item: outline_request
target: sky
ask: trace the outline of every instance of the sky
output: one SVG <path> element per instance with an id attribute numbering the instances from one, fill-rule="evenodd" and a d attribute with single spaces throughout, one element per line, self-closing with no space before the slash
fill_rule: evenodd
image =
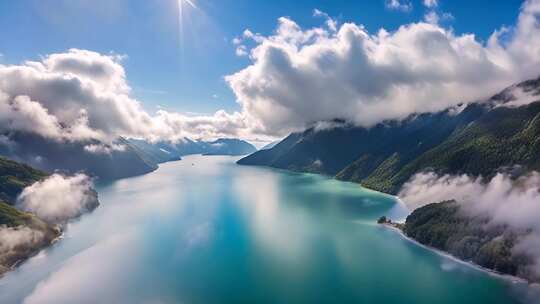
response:
<path id="1" fill-rule="evenodd" d="M 208 139 L 236 137 L 258 142 L 272 141 L 310 126 L 340 118 L 360 126 L 369 127 L 386 120 L 401 120 L 413 114 L 441 111 L 465 103 L 482 101 L 512 84 L 538 76 L 540 72 L 540 0 L 471 1 L 443 0 L 319 0 L 275 1 L 233 0 L 78 0 L 21 0 L 0 2 L 0 130 L 30 132 L 58 141 L 80 141 L 97 140 L 111 147 L 94 151 L 110 151 L 115 138 L 126 136 L 151 140 Z M 9 132 L 0 133 L 0 144 L 10 144 Z"/>
<path id="2" fill-rule="evenodd" d="M 197 10 L 187 7 L 184 11 L 184 40 L 180 41 L 177 4 L 176 0 L 82 0 L 78 1 L 60 0 L 21 0 L 17 1 L 0 1 L 0 43 L 1 63 L 17 64 L 26 60 L 36 60 L 40 56 L 64 51 L 71 48 L 85 49 L 107 54 L 111 52 L 128 56 L 123 62 L 135 98 L 142 100 L 147 111 L 153 111 L 159 106 L 175 111 L 211 114 L 220 109 L 231 111 L 240 108 L 233 93 L 223 78 L 248 65 L 249 59 L 236 56 L 232 40 L 246 29 L 266 35 L 274 32 L 278 17 L 287 16 L 306 27 L 319 25 L 322 19 L 313 17 L 313 10 L 318 9 L 327 13 L 340 22 L 353 22 L 365 25 L 368 30 L 375 31 L 382 27 L 393 31 L 403 24 L 421 20 L 427 11 L 421 1 L 411 1 L 411 10 L 389 9 L 384 0 L 359 0 L 353 1 L 337 0 L 300 0 L 296 1 L 280 0 L 193 0 L 197 6 Z M 492 1 L 482 0 L 470 1 L 440 0 L 440 10 L 452 14 L 453 18 L 446 23 L 458 33 L 473 33 L 485 41 L 493 31 L 501 26 L 515 24 L 521 0 Z"/>

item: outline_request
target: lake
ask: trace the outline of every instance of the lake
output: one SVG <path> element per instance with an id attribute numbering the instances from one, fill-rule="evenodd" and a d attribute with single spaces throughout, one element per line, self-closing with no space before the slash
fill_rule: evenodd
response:
<path id="1" fill-rule="evenodd" d="M 0 303 L 281 303 L 430 303 L 496 303 L 507 304 L 516 303 L 523 284 L 509 282 L 464 265 L 407 241 L 394 231 L 374 224 L 382 214 L 402 219 L 408 212 L 392 197 L 364 189 L 356 184 L 340 182 L 327 177 L 256 167 L 237 166 L 234 162 L 239 158 L 216 156 L 189 156 L 180 161 L 162 164 L 158 170 L 147 175 L 96 185 L 102 205 L 94 212 L 69 225 L 62 240 L 33 258 L 0 280 Z"/>

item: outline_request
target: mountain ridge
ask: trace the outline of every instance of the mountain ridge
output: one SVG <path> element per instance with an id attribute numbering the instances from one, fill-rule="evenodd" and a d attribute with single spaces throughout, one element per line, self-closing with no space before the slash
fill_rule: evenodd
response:
<path id="1" fill-rule="evenodd" d="M 401 121 L 386 121 L 369 128 L 359 127 L 345 123 L 327 129 L 317 130 L 314 126 L 302 132 L 292 133 L 272 148 L 256 152 L 238 161 L 240 165 L 261 165 L 296 171 L 325 174 L 341 180 L 356 182 L 368 188 L 391 194 L 397 194 L 401 186 L 415 173 L 425 170 L 432 170 L 442 173 L 482 175 L 491 176 L 504 167 L 521 166 L 526 170 L 540 170 L 540 102 L 519 103 L 517 98 L 510 95 L 518 88 L 533 94 L 531 98 L 540 100 L 540 78 L 526 81 L 510 87 L 484 102 L 472 103 L 435 113 L 427 113 L 414 115 Z"/>

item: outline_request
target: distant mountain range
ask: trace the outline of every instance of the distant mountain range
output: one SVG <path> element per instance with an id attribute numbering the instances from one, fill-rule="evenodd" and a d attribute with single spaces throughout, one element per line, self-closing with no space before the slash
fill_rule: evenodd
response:
<path id="1" fill-rule="evenodd" d="M 255 147 L 244 141 L 236 139 L 220 139 L 213 141 L 196 141 L 185 139 L 176 143 L 165 141 L 151 143 L 141 140 L 119 138 L 112 144 L 105 144 L 95 141 L 60 142 L 30 133 L 12 132 L 8 134 L 0 134 L 0 155 L 31 166 L 47 172 L 62 171 L 68 173 L 74 173 L 82 171 L 90 175 L 106 180 L 111 180 L 144 174 L 157 169 L 159 163 L 180 159 L 183 155 L 194 154 L 225 155 L 244 155 L 256 151 Z"/>
<path id="2" fill-rule="evenodd" d="M 233 156 L 246 155 L 255 152 L 257 149 L 251 144 L 243 140 L 224 138 L 213 141 L 194 141 L 186 138 L 177 142 L 167 141 L 160 141 L 153 143 L 145 140 L 131 139 L 127 140 L 129 144 L 143 152 L 152 160 L 157 163 L 160 163 L 179 159 L 183 156 L 192 154 L 215 155 L 229 155 Z"/>
<path id="3" fill-rule="evenodd" d="M 291 134 L 272 148 L 258 151 L 238 161 L 241 165 L 260 165 L 305 172 L 319 173 L 334 176 L 341 180 L 357 182 L 368 188 L 392 194 L 396 194 L 404 183 L 415 173 L 429 169 L 440 173 L 481 175 L 487 177 L 492 176 L 501 169 L 519 166 L 523 171 L 540 170 L 540 101 L 540 85 L 540 78 L 521 83 L 508 88 L 486 101 L 464 105 L 437 113 L 414 115 L 402 121 L 387 121 L 368 128 L 358 127 L 344 121 L 338 120 L 319 126 L 312 127 L 302 132 Z"/>

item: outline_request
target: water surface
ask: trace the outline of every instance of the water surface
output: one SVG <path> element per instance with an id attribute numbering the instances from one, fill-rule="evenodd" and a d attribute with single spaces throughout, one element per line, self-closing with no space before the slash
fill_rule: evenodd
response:
<path id="1" fill-rule="evenodd" d="M 430 303 L 477 303 L 505 304 L 518 303 L 514 297 L 515 285 L 458 263 L 415 245 L 388 229 L 373 224 L 380 215 L 403 216 L 405 211 L 392 197 L 366 190 L 355 184 L 340 182 L 317 175 L 293 173 L 265 168 L 238 166 L 234 164 L 236 158 L 212 156 L 189 156 L 180 161 L 164 164 L 154 173 L 97 186 L 102 205 L 95 212 L 70 225 L 63 240 L 30 260 L 18 269 L 0 280 L 0 303 L 196 303 Z"/>

